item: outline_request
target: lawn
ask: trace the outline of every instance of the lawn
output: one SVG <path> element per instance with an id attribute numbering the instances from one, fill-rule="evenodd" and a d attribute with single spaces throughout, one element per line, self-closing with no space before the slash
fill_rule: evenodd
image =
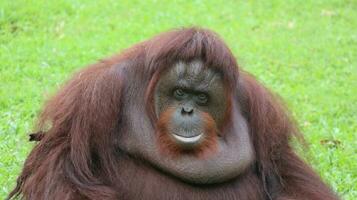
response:
<path id="1" fill-rule="evenodd" d="M 14 185 L 26 157 L 34 144 L 29 143 L 27 134 L 32 130 L 42 104 L 76 70 L 99 59 L 110 55 L 163 31 L 178 27 L 195 25 L 209 28 L 219 33 L 229 45 L 241 66 L 252 73 L 267 86 L 283 97 L 298 123 L 309 145 L 309 149 L 298 147 L 300 153 L 339 194 L 344 199 L 355 199 L 357 195 L 357 23 L 357 1 L 330 0 L 300 1 L 290 0 L 262 1 L 174 1 L 119 1 L 115 0 L 85 1 L 0 0 L 0 199 L 4 198 Z"/>

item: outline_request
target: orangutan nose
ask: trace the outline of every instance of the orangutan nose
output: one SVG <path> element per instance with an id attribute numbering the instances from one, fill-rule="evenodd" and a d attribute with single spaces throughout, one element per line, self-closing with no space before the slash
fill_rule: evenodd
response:
<path id="1" fill-rule="evenodd" d="M 186 105 L 182 107 L 181 112 L 182 115 L 187 115 L 191 116 L 194 112 L 194 110 L 192 106 L 191 106 Z"/>

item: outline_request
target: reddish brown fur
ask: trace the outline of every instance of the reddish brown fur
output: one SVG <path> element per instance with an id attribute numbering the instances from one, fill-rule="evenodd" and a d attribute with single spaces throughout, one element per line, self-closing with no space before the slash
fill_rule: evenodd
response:
<path id="1" fill-rule="evenodd" d="M 199 159 L 204 159 L 215 153 L 217 149 L 217 131 L 216 124 L 214 120 L 208 113 L 204 112 L 201 113 L 201 116 L 204 122 L 205 128 L 205 134 L 204 132 L 205 137 L 203 142 L 196 148 L 190 150 L 186 150 L 181 148 L 176 144 L 172 140 L 169 135 L 168 126 L 172 117 L 173 110 L 175 109 L 169 108 L 162 113 L 158 121 L 157 126 L 157 133 L 159 137 L 157 138 L 159 147 L 162 152 L 169 156 L 177 157 L 183 154 L 191 154 L 195 155 Z"/>
<path id="2" fill-rule="evenodd" d="M 202 112 L 201 116 L 203 119 L 205 127 L 205 139 L 203 143 L 198 150 L 198 158 L 201 159 L 205 159 L 209 157 L 211 155 L 215 154 L 217 150 L 218 140 L 218 132 L 216 124 L 214 120 L 211 115 L 205 112 Z"/>
<path id="3" fill-rule="evenodd" d="M 289 143 L 290 138 L 297 136 L 301 137 L 295 125 L 287 114 L 280 101 L 250 75 L 240 70 L 233 55 L 221 39 L 209 30 L 194 28 L 176 30 L 161 34 L 147 41 L 140 43 L 118 55 L 102 61 L 79 72 L 46 104 L 39 120 L 39 131 L 47 132 L 27 158 L 14 190 L 9 194 L 9 198 L 19 195 L 28 200 L 42 200 L 99 199 L 103 200 L 116 199 L 241 199 L 245 200 L 272 199 L 286 200 L 291 199 L 331 200 L 338 199 L 334 194 L 309 167 L 295 153 Z M 179 61 L 188 61 L 201 58 L 205 65 L 221 71 L 231 99 L 242 109 L 249 126 L 251 140 L 254 146 L 256 161 L 244 173 L 229 182 L 215 185 L 198 186 L 185 183 L 152 167 L 145 162 L 117 150 L 115 141 L 121 135 L 129 135 L 124 128 L 122 110 L 132 103 L 122 97 L 134 96 L 142 91 L 151 91 L 146 93 L 146 101 L 149 115 L 154 125 L 157 121 L 153 116 L 153 89 L 162 71 Z M 125 70 L 135 73 L 136 78 L 128 79 L 123 75 Z M 127 88 L 137 88 L 134 91 Z M 229 106 L 228 113 L 232 111 Z"/>

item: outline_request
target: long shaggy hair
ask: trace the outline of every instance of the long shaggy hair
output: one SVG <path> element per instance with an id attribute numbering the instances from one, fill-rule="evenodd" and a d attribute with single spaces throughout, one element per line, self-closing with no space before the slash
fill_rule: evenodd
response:
<path id="1" fill-rule="evenodd" d="M 8 199 L 18 196 L 30 200 L 49 199 L 53 200 L 90 199 L 248 199 L 318 199 L 323 200 L 338 199 L 333 193 L 308 166 L 296 154 L 289 144 L 289 140 L 295 136 L 303 138 L 279 100 L 252 76 L 238 67 L 236 60 L 229 49 L 217 35 L 209 30 L 198 28 L 185 28 L 164 33 L 134 46 L 113 57 L 103 60 L 80 71 L 60 89 L 60 91 L 47 102 L 39 118 L 38 129 L 39 134 L 32 135 L 32 140 L 39 140 L 27 158 L 14 190 L 10 193 Z M 130 98 L 137 98 L 137 94 L 143 94 L 146 109 L 141 111 L 143 115 L 149 116 L 153 125 L 157 122 L 154 114 L 153 91 L 162 71 L 173 65 L 176 61 L 191 61 L 196 59 L 202 60 L 205 66 L 209 66 L 223 72 L 227 95 L 237 94 L 238 102 L 248 123 L 251 141 L 254 147 L 255 157 L 254 164 L 238 177 L 236 181 L 214 185 L 192 185 L 180 181 L 151 167 L 143 160 L 134 158 L 121 152 L 116 142 L 123 133 L 123 124 L 131 124 L 126 122 L 122 111 L 126 106 L 131 105 Z M 126 71 L 136 72 L 138 81 L 130 80 L 124 75 Z M 228 105 L 226 121 L 228 123 L 232 105 Z"/>

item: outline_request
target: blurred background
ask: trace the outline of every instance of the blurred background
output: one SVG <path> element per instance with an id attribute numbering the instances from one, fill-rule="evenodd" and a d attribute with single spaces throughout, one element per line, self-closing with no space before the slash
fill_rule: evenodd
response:
<path id="1" fill-rule="evenodd" d="M 0 0 L 0 199 L 5 198 L 14 185 L 26 157 L 34 144 L 28 142 L 27 134 L 31 132 L 42 104 L 52 94 L 77 70 L 104 57 L 109 56 L 161 32 L 174 28 L 189 26 L 199 26 L 212 29 L 221 35 L 232 50 L 241 67 L 253 74 L 268 87 L 283 97 L 298 123 L 309 145 L 309 149 L 296 145 L 299 152 L 343 199 L 355 199 L 357 195 L 357 23 L 357 0 L 328 0 L 300 1 L 290 0 L 256 1 L 251 0 L 243 1 L 218 0 L 212 1 L 149 1 L 129 0 L 125 1 L 111 0 L 92 1 L 62 0 L 53 1 L 35 0 Z"/>

